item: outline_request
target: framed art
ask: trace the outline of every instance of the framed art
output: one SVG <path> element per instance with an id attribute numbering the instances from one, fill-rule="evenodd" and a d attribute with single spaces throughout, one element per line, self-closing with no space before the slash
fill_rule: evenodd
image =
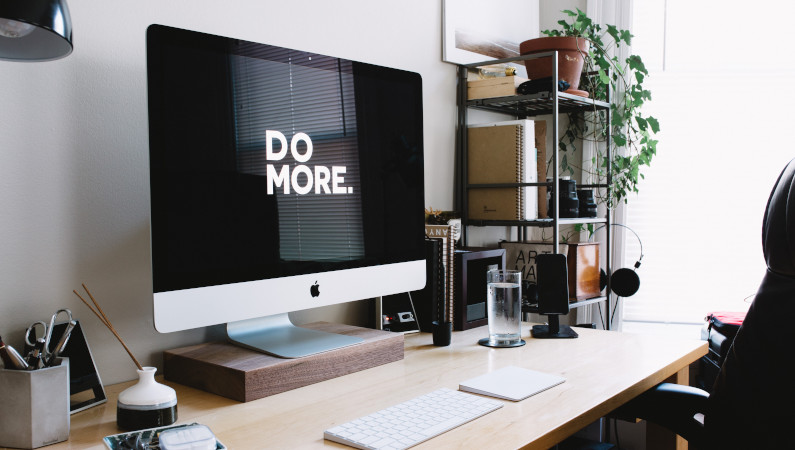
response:
<path id="1" fill-rule="evenodd" d="M 506 269 L 506 249 L 499 249 L 482 249 L 460 250 L 455 252 L 455 270 L 456 274 L 454 294 L 454 303 L 453 324 L 454 330 L 459 331 L 481 326 L 488 324 L 487 311 L 487 271 L 492 270 Z"/>
<path id="2" fill-rule="evenodd" d="M 458 64 L 465 64 L 488 60 L 519 56 L 519 44 L 523 41 L 539 37 L 539 0 L 493 0 L 487 3 L 480 0 L 443 0 L 443 61 Z M 518 66 L 522 71 L 516 75 L 527 76 L 523 66 Z"/>

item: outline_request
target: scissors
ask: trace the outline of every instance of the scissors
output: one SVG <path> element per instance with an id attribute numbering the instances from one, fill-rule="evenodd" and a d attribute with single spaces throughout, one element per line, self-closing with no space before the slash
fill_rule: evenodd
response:
<path id="1" fill-rule="evenodd" d="M 42 321 L 33 322 L 27 329 L 25 335 L 25 342 L 29 348 L 37 348 L 37 336 L 44 337 L 44 343 L 42 351 L 41 349 L 42 356 L 45 361 L 49 361 L 51 356 L 50 350 L 50 346 L 53 330 L 58 316 L 62 313 L 66 313 L 68 317 L 67 323 L 71 325 L 74 321 L 70 309 L 59 309 L 51 318 L 49 324 Z M 59 343 L 59 347 L 63 347 L 68 336 L 71 330 L 67 330 L 61 340 L 64 343 Z M 42 329 L 42 335 L 37 334 L 37 329 L 40 325 Z"/>

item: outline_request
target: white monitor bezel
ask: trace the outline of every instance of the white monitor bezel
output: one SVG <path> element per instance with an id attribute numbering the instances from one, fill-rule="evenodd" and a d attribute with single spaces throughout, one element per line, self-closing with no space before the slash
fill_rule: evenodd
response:
<path id="1" fill-rule="evenodd" d="M 422 289 L 426 282 L 426 264 L 424 259 L 404 262 L 261 280 L 154 293 L 154 325 L 157 332 L 166 333 L 309 309 Z M 320 296 L 311 297 L 310 288 L 316 281 L 319 285 Z"/>

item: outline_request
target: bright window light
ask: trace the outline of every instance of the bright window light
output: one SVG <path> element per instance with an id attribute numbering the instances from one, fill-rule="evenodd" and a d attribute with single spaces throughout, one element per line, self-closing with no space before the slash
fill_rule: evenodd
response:
<path id="1" fill-rule="evenodd" d="M 640 195 L 629 197 L 627 223 L 643 240 L 644 260 L 639 272 L 642 287 L 636 295 L 623 300 L 625 322 L 702 323 L 709 311 L 745 311 L 766 269 L 761 246 L 762 220 L 769 194 L 781 170 L 795 155 L 795 145 L 789 141 L 795 125 L 787 109 L 795 103 L 795 58 L 785 50 L 791 28 L 786 20 L 795 13 L 795 4 L 782 1 L 754 1 L 737 8 L 720 3 L 677 0 L 646 0 L 634 3 L 633 51 L 643 57 L 651 73 L 644 84 L 653 94 L 647 112 L 660 120 L 658 154 L 639 186 Z M 640 252 L 634 239 L 627 239 L 627 260 Z"/>

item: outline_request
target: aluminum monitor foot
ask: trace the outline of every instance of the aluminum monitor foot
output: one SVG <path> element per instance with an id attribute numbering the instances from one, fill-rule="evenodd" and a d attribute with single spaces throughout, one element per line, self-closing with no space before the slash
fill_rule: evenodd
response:
<path id="1" fill-rule="evenodd" d="M 227 324 L 227 334 L 230 341 L 247 348 L 283 358 L 298 358 L 362 343 L 363 339 L 357 337 L 326 332 L 299 327 L 294 325 L 290 320 L 287 313 L 230 323 Z"/>

